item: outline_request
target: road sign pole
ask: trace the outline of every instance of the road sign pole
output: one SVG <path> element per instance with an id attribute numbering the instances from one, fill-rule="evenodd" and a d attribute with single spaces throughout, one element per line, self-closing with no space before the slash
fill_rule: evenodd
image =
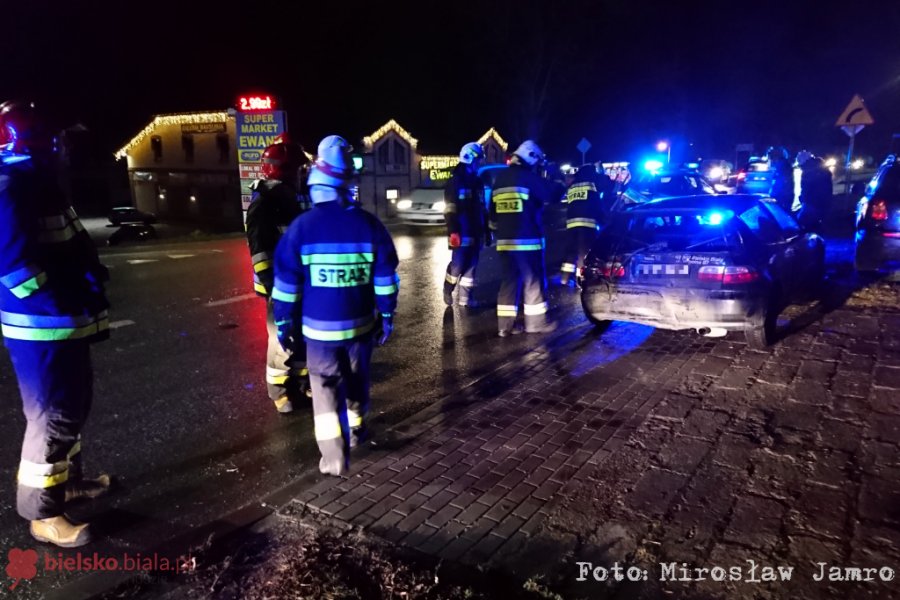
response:
<path id="1" fill-rule="evenodd" d="M 850 182 L 851 164 L 854 146 L 855 137 L 856 133 L 854 133 L 848 137 L 850 137 L 849 147 L 845 167 L 845 195 L 849 195 L 850 191 Z"/>
<path id="2" fill-rule="evenodd" d="M 582 152 L 582 159 L 581 163 L 582 165 L 586 164 L 585 158 L 586 154 L 585 152 Z"/>

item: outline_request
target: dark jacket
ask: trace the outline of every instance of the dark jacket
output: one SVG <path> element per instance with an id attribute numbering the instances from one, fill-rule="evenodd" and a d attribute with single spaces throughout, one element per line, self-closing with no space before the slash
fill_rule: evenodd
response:
<path id="1" fill-rule="evenodd" d="M 369 335 L 376 327 L 378 314 L 391 317 L 396 308 L 399 280 L 396 270 L 399 263 L 391 236 L 378 218 L 357 206 L 346 207 L 339 201 L 321 203 L 295 220 L 278 244 L 275 260 L 275 283 L 272 296 L 276 323 L 290 322 L 296 338 L 302 332 L 304 339 L 322 342 L 346 342 Z"/>
<path id="2" fill-rule="evenodd" d="M 448 234 L 460 234 L 462 247 L 479 246 L 482 242 L 485 230 L 486 218 L 486 209 L 484 203 L 484 186 L 480 178 L 475 173 L 470 173 L 466 165 L 460 163 L 454 169 L 453 173 L 444 190 L 445 206 L 445 217 Z"/>
<path id="3" fill-rule="evenodd" d="M 612 181 L 603 174 L 598 174 L 593 165 L 583 165 L 577 172 L 566 193 L 565 201 L 567 205 L 566 216 L 567 229 L 582 227 L 597 229 L 605 220 L 613 201 L 612 197 L 614 193 Z"/>
<path id="4" fill-rule="evenodd" d="M 771 197 L 775 199 L 778 204 L 789 212 L 794 198 L 793 181 L 793 169 L 790 163 L 786 160 L 780 159 L 773 159 L 770 163 L 770 169 L 772 169 L 772 181 L 769 193 Z"/>
<path id="5" fill-rule="evenodd" d="M 820 212 L 828 209 L 831 203 L 833 192 L 831 173 L 821 158 L 811 157 L 801 167 L 800 195 L 799 199 L 802 206 L 810 205 Z"/>
<path id="6" fill-rule="evenodd" d="M 491 193 L 490 216 L 490 226 L 494 233 L 497 251 L 527 251 L 542 250 L 545 246 L 542 222 L 542 210 L 545 203 L 550 201 L 552 194 L 552 184 L 535 173 L 527 166 L 514 163 L 507 168 L 498 170 L 494 180 L 494 186 Z"/>
<path id="7" fill-rule="evenodd" d="M 301 203 L 301 198 L 294 187 L 286 183 L 278 181 L 259 180 L 253 183 L 253 192 L 246 219 L 246 230 L 253 270 L 254 289 L 260 296 L 267 297 L 271 295 L 274 281 L 273 263 L 275 250 L 279 240 L 293 220 L 305 210 L 306 206 Z"/>
<path id="8" fill-rule="evenodd" d="M 95 246 L 56 183 L 55 173 L 42 171 L 30 159 L 13 165 L 0 166 L 0 320 L 4 339 L 44 342 L 78 339 L 94 341 L 108 337 L 108 305 L 103 286 L 108 279 L 108 270 L 100 263 Z"/>

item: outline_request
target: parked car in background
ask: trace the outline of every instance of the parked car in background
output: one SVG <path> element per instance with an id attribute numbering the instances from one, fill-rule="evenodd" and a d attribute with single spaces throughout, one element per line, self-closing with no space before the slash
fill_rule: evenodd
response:
<path id="1" fill-rule="evenodd" d="M 148 224 L 127 223 L 120 226 L 107 240 L 107 246 L 113 246 L 128 242 L 136 242 L 157 239 L 157 233 L 154 227 Z"/>
<path id="2" fill-rule="evenodd" d="M 776 341 L 778 315 L 786 305 L 819 293 L 824 277 L 824 241 L 817 234 L 803 233 L 795 220 L 775 203 L 753 195 L 702 195 L 653 201 L 614 214 L 610 223 L 598 236 L 578 275 L 583 309 L 590 322 L 601 326 L 618 319 L 673 330 L 695 330 L 712 338 L 741 331 L 749 344 L 760 349 Z"/>
<path id="3" fill-rule="evenodd" d="M 725 186 L 731 180 L 733 172 L 733 163 L 722 159 L 704 159 L 699 164 L 699 170 L 701 174 L 708 182 L 714 186 L 718 184 Z"/>
<path id="4" fill-rule="evenodd" d="M 858 271 L 875 271 L 884 270 L 892 272 L 900 272 L 900 160 L 894 155 L 889 155 L 865 189 L 863 197 L 859 200 L 856 210 L 856 225 L 854 265 Z"/>
<path id="5" fill-rule="evenodd" d="M 416 226 L 445 225 L 444 215 L 445 205 L 443 188 L 414 188 L 408 197 L 398 200 L 397 205 L 398 216 L 403 223 Z"/>
<path id="6" fill-rule="evenodd" d="M 108 218 L 111 224 L 115 226 L 131 223 L 138 223 L 148 225 L 156 223 L 157 218 L 154 214 L 141 211 L 134 207 L 114 207 L 109 214 Z"/>
<path id="7" fill-rule="evenodd" d="M 735 192 L 739 194 L 769 194 L 771 189 L 774 172 L 770 169 L 770 165 L 767 159 L 756 157 L 751 157 L 748 163 L 739 169 L 736 175 L 735 182 Z"/>

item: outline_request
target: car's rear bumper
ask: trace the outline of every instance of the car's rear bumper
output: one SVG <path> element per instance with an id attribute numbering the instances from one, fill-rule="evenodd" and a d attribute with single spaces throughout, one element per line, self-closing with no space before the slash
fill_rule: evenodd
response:
<path id="1" fill-rule="evenodd" d="M 756 328 L 763 324 L 763 315 L 766 304 L 765 291 L 759 287 L 752 287 L 742 291 L 683 288 L 663 288 L 656 286 L 626 285 L 619 286 L 612 284 L 608 287 L 602 284 L 588 284 L 581 292 L 583 310 L 597 320 L 617 320 L 633 322 L 671 330 L 714 328 L 736 331 Z"/>
<path id="2" fill-rule="evenodd" d="M 884 235 L 883 231 L 857 231 L 856 241 L 855 264 L 858 270 L 884 270 L 895 271 L 900 270 L 900 234 L 889 232 L 889 235 Z"/>

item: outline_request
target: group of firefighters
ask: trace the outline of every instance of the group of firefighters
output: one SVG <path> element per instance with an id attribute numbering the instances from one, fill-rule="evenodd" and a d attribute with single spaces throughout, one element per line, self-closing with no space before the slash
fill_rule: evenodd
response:
<path id="1" fill-rule="evenodd" d="M 340 476 L 348 470 L 350 450 L 365 441 L 373 346 L 385 344 L 393 332 L 399 285 L 397 252 L 385 225 L 354 202 L 352 148 L 341 136 L 329 135 L 320 142 L 312 164 L 301 146 L 285 138 L 268 147 L 262 155 L 262 179 L 255 183 L 246 223 L 255 292 L 266 299 L 267 340 L 266 379 L 268 394 L 279 413 L 291 413 L 298 398 L 312 398 L 315 438 L 320 451 L 319 471 Z M 108 337 L 107 269 L 100 263 L 95 246 L 57 185 L 55 139 L 31 104 L 8 102 L 0 106 L 0 327 L 17 376 L 27 422 L 18 473 L 17 510 L 29 523 L 33 538 L 63 547 L 79 547 L 91 541 L 88 524 L 72 522 L 64 513 L 68 502 L 107 494 L 113 480 L 107 475 L 86 479 L 81 462 L 81 432 L 92 402 L 91 343 Z M 559 282 L 568 286 L 613 206 L 614 183 L 591 163 L 581 166 L 566 189 L 540 175 L 546 157 L 534 140 L 526 140 L 514 151 L 507 167 L 491 170 L 489 182 L 478 175 L 485 150 L 476 142 L 465 144 L 445 191 L 445 213 L 451 259 L 444 278 L 443 297 L 447 305 L 477 305 L 473 292 L 481 248 L 493 245 L 501 260 L 503 273 L 496 306 L 499 336 L 552 332 L 557 324 L 547 318 L 548 308 L 543 207 L 565 193 L 567 241 Z M 776 177 L 772 196 L 786 203 L 787 172 Z M 788 157 L 774 150 L 770 158 L 775 169 Z M 804 155 L 797 158 L 801 165 L 815 158 Z"/>
<path id="2" fill-rule="evenodd" d="M 279 413 L 291 413 L 298 398 L 312 398 L 315 438 L 321 454 L 319 469 L 323 474 L 342 475 L 348 470 L 350 450 L 367 438 L 365 419 L 369 407 L 370 365 L 374 345 L 384 345 L 392 333 L 399 289 L 398 258 L 391 236 L 380 220 L 354 202 L 352 147 L 339 135 L 324 137 L 311 164 L 301 146 L 283 138 L 265 150 L 262 159 L 262 179 L 255 184 L 246 222 L 255 291 L 266 299 L 268 339 L 266 371 L 267 392 Z M 18 471 L 17 508 L 35 539 L 62 547 L 79 547 L 91 541 L 89 524 L 73 522 L 65 513 L 68 502 L 100 496 L 111 490 L 111 476 L 84 477 L 81 458 L 81 432 L 91 407 L 93 383 L 89 344 L 108 337 L 109 325 L 105 287 L 109 277 L 90 238 L 57 184 L 56 140 L 31 103 L 0 103 L 0 327 L 17 376 L 27 423 Z M 498 335 L 554 331 L 556 324 L 548 319 L 542 207 L 562 191 L 538 173 L 545 156 L 537 144 L 529 139 L 516 148 L 508 167 L 493 172 L 489 210 L 485 203 L 485 183 L 477 174 L 485 152 L 479 143 L 465 144 L 445 193 L 448 241 L 453 254 L 445 276 L 444 300 L 474 307 L 475 274 L 481 247 L 493 244 L 502 260 L 504 274 L 497 300 Z M 564 282 L 570 278 L 603 217 L 599 201 L 611 182 L 588 165 L 581 169 L 566 195 L 571 246 L 561 270 Z M 521 300 L 524 327 L 516 323 Z"/>

